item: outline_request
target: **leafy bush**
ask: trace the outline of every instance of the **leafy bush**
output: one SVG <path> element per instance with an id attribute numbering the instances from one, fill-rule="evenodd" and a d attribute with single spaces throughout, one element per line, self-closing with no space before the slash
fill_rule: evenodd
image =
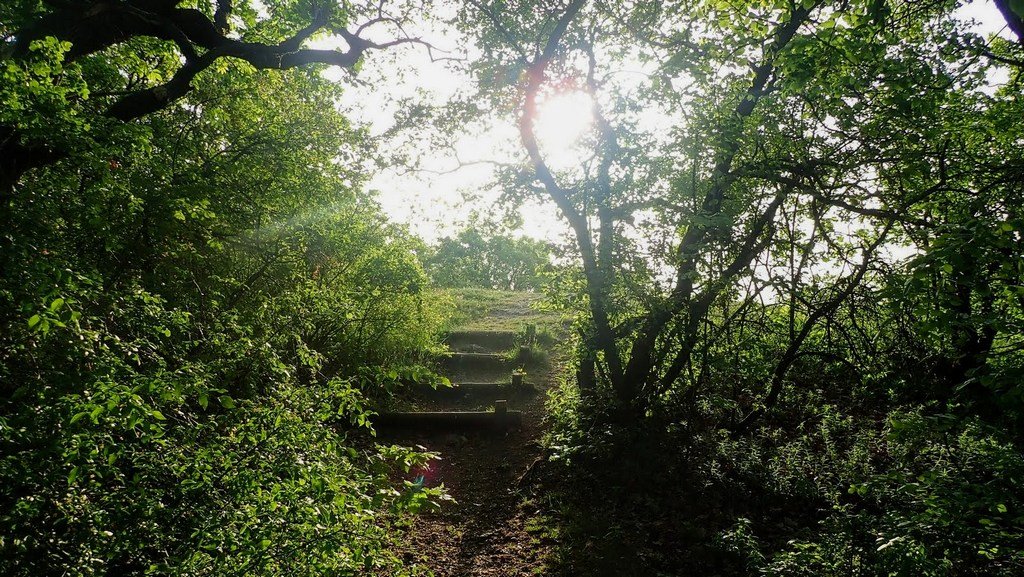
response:
<path id="1" fill-rule="evenodd" d="M 433 281 L 441 287 L 454 288 L 484 288 L 502 290 L 538 290 L 542 288 L 542 273 L 552 268 L 552 249 L 547 243 L 526 237 L 515 237 L 507 234 L 482 232 L 474 228 L 465 228 L 454 237 L 444 237 L 424 256 L 424 264 Z"/>
<path id="2" fill-rule="evenodd" d="M 433 379 L 421 367 L 445 318 L 441 299 L 423 290 L 428 280 L 412 249 L 417 243 L 389 222 L 361 188 L 362 174 L 337 160 L 361 152 L 362 138 L 334 109 L 332 87 L 313 72 L 262 73 L 230 63 L 232 74 L 198 78 L 190 98 L 125 130 L 134 136 L 100 143 L 104 136 L 79 127 L 80 154 L 24 178 L 5 213 L 0 311 L 0 575 L 174 574 L 179 575 L 320 575 L 402 570 L 388 548 L 390 519 L 438 499 L 442 493 L 401 481 L 402 474 L 433 456 L 372 442 L 372 401 L 404 379 Z M 82 63 L 101 84 L 106 55 Z M 60 86 L 59 69 L 50 66 L 48 80 Z"/>

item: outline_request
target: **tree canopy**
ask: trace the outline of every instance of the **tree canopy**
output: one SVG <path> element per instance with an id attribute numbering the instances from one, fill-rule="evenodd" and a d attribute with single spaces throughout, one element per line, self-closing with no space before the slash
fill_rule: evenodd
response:
<path id="1" fill-rule="evenodd" d="M 980 37 L 953 14 L 958 2 L 721 1 L 600 3 L 578 0 L 555 5 L 473 2 L 462 23 L 489 50 L 474 65 L 481 93 L 518 123 L 524 163 L 507 170 L 505 182 L 523 198 L 542 192 L 555 204 L 575 239 L 579 268 L 564 273 L 559 296 L 569 310 L 580 310 L 576 410 L 566 415 L 564 445 L 600 463 L 594 470 L 649 468 L 724 492 L 729 482 L 700 472 L 702 467 L 752 467 L 743 478 L 768 492 L 791 473 L 778 469 L 800 455 L 817 458 L 813 443 L 849 443 L 842 459 L 865 469 L 842 478 L 856 501 L 833 495 L 827 482 L 811 493 L 833 512 L 818 516 L 822 539 L 794 539 L 788 548 L 764 544 L 775 537 L 762 510 L 752 506 L 727 533 L 752 569 L 778 574 L 838 574 L 864 563 L 867 572 L 941 574 L 941 567 L 982 574 L 1011 574 L 1022 563 L 1012 544 L 1020 528 L 1013 515 L 992 521 L 985 498 L 1005 503 L 1020 487 L 1018 473 L 1000 468 L 1018 452 L 1021 432 L 1021 225 L 1021 38 Z M 567 90 L 589 94 L 595 120 L 575 166 L 556 166 L 538 133 L 540 113 L 548 99 Z M 1006 474 L 981 502 L 961 475 L 931 460 L 939 447 L 986 461 Z M 619 440 L 639 463 L 617 466 L 594 446 L 600 429 L 617 439 L 641 437 L 687 451 L 667 464 L 659 451 L 636 455 L 630 440 Z M 664 522 L 684 535 L 693 528 L 661 509 L 644 507 L 646 529 Z M 858 442 L 891 442 L 885 463 L 858 460 Z M 934 526 L 962 515 L 985 528 L 938 534 Z M 734 453 L 742 448 L 772 457 L 774 464 L 757 468 Z M 689 554 L 675 560 L 693 571 L 709 572 L 707 558 Z M 1019 30 L 1021 6 L 1000 2 L 1010 30 Z M 896 479 L 925 468 L 912 497 Z M 671 508 L 679 518 L 713 513 L 684 503 Z M 893 455 L 912 446 L 932 455 L 918 460 Z M 972 452 L 985 441 L 1002 447 L 982 458 Z M 851 429 L 837 442 L 832 413 Z M 871 517 L 870 507 L 902 511 L 885 518 Z M 941 440 L 952 431 L 962 435 L 956 450 Z M 827 476 L 835 462 L 805 466 Z M 878 547 L 861 545 L 864 533 L 878 535 Z M 716 442 L 719 432 L 744 445 Z M 648 501 L 663 504 L 674 499 L 667 494 Z"/>
<path id="2" fill-rule="evenodd" d="M 553 268 L 551 247 L 545 242 L 525 237 L 514 237 L 507 234 L 489 233 L 474 226 L 468 226 L 453 237 L 443 237 L 434 249 L 424 257 L 424 267 L 437 285 L 447 287 L 475 287 L 509 291 L 518 290 L 541 290 L 543 286 L 543 274 Z"/>
<path id="3" fill-rule="evenodd" d="M 406 516 L 445 498 L 442 490 L 403 477 L 435 456 L 428 449 L 393 446 L 373 439 L 373 416 L 408 385 L 444 383 L 432 371 L 452 304 L 443 287 L 541 291 L 573 324 L 565 353 L 574 377 L 552 392 L 547 452 L 558 476 L 543 500 L 562 525 L 560 559 L 566 574 L 851 575 L 1019 575 L 1024 567 L 1024 216 L 1024 6 L 1017 0 L 994 0 L 1006 26 L 999 34 L 979 35 L 962 16 L 963 0 L 854 0 L 471 0 L 456 3 L 210 0 L 11 1 L 0 8 L 0 574 L 104 574 L 247 575 L 410 574 L 394 545 Z M 322 74 L 330 66 L 357 73 L 372 52 L 435 48 L 407 30 L 426 21 L 446 29 L 465 46 L 448 63 L 472 80 L 447 103 L 413 103 L 399 113 L 432 149 L 448 145 L 470 126 L 513 127 L 516 149 L 494 172 L 505 199 L 556 210 L 573 245 L 555 260 L 553 244 L 473 224 L 429 246 L 387 217 L 368 187 L 390 143 L 338 111 L 347 83 Z M 544 106 L 565 93 L 590 104 L 592 123 L 570 150 L 559 150 L 543 137 Z"/>
<path id="4" fill-rule="evenodd" d="M 430 458 L 421 451 L 351 440 L 368 426 L 373 403 L 403 382 L 431 380 L 426 365 L 445 315 L 414 252 L 419 243 L 386 217 L 364 187 L 372 144 L 334 108 L 338 87 L 303 61 L 355 66 L 361 52 L 379 46 L 356 38 L 368 26 L 398 23 L 387 16 L 331 3 L 13 2 L 0 7 L 4 35 L 0 116 L 4 173 L 0 310 L 0 572 L 6 575 L 189 574 L 352 574 L 401 566 L 389 546 L 394 534 L 381 517 L 414 510 L 440 494 L 436 488 L 395 485 L 393 476 Z M 301 48 L 323 31 L 350 37 L 347 50 Z"/>

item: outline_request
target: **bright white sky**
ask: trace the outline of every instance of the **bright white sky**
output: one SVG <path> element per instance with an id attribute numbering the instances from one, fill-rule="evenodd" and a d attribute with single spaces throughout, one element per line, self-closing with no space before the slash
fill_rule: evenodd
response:
<path id="1" fill-rule="evenodd" d="M 375 173 L 369 188 L 379 191 L 379 202 L 394 221 L 407 224 L 414 233 L 429 241 L 452 234 L 464 226 L 472 210 L 487 215 L 496 213 L 496 201 L 501 192 L 493 186 L 494 166 L 485 161 L 508 161 L 522 155 L 515 126 L 474 127 L 458 138 L 451 149 L 433 149 L 424 142 L 386 141 L 381 143 L 382 150 L 404 154 L 426 151 L 421 160 L 421 170 L 414 172 L 397 168 L 385 169 Z M 368 59 L 358 77 L 362 82 L 355 86 L 347 82 L 339 104 L 356 123 L 368 125 L 373 135 L 381 135 L 395 124 L 396 100 L 417 96 L 419 100 L 442 105 L 461 92 L 471 90 L 471 81 L 442 62 L 432 62 L 426 50 L 420 47 L 406 47 L 402 49 L 375 53 Z M 571 94 L 554 99 L 541 107 L 537 124 L 538 136 L 553 165 L 570 163 L 576 155 L 572 147 L 591 122 L 587 96 Z M 530 203 L 519 209 L 525 221 L 521 234 L 557 242 L 565 240 L 565 229 L 551 203 Z M 976 20 L 976 31 L 987 34 L 1004 30 L 1005 22 L 990 0 L 985 0 L 962 7 L 958 12 L 960 18 Z M 412 30 L 409 34 L 429 39 L 437 48 L 450 50 L 450 56 L 472 57 L 466 41 L 448 30 Z M 332 78 L 340 78 L 348 72 L 331 68 L 326 74 Z M 465 166 L 457 168 L 460 160 Z"/>

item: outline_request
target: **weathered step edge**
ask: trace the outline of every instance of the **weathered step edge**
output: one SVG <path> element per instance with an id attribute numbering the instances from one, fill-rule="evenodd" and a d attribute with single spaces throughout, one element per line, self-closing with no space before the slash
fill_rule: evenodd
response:
<path id="1" fill-rule="evenodd" d="M 493 412 L 489 411 L 459 411 L 455 412 L 392 412 L 380 413 L 373 420 L 374 428 L 416 428 L 427 429 L 450 428 L 496 429 L 503 429 L 513 427 L 520 427 L 522 423 L 522 413 L 518 411 Z"/>
<path id="2" fill-rule="evenodd" d="M 455 373 L 462 371 L 478 371 L 483 370 L 500 372 L 509 371 L 517 366 L 516 362 L 504 355 L 489 353 L 453 353 L 440 357 L 439 363 L 443 370 Z M 478 376 L 474 378 L 492 379 L 496 380 L 500 378 L 496 374 L 485 377 Z M 449 374 L 450 378 L 454 375 Z"/>
<path id="3" fill-rule="evenodd" d="M 488 349 L 494 351 L 510 350 L 515 347 L 518 334 L 512 331 L 488 331 L 484 330 L 476 331 L 453 331 L 445 337 L 445 341 L 454 352 L 473 352 L 464 349 Z"/>
<path id="4" fill-rule="evenodd" d="M 494 361 L 504 363 L 510 362 L 509 356 L 499 353 L 462 352 L 452 352 L 442 356 L 441 359 L 449 362 L 484 361 Z"/>
<path id="5" fill-rule="evenodd" d="M 474 395 L 495 394 L 501 393 L 508 394 L 532 394 L 537 392 L 537 387 L 532 383 L 526 382 L 518 384 L 507 382 L 480 382 L 478 383 L 458 383 L 451 386 L 434 388 L 427 385 L 415 386 L 411 389 L 413 394 L 419 397 L 458 397 Z"/>

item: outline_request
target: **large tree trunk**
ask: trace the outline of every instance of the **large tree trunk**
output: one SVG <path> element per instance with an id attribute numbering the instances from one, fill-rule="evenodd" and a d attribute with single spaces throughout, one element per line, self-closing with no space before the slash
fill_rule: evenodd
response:
<path id="1" fill-rule="evenodd" d="M 49 165 L 65 156 L 64 153 L 42 144 L 32 146 L 28 146 L 20 142 L 19 136 L 15 130 L 9 127 L 0 127 L 0 204 L 0 214 L 6 215 L 16 186 L 24 174 L 31 169 Z M 4 220 L 0 225 L 6 225 L 8 221 Z"/>

